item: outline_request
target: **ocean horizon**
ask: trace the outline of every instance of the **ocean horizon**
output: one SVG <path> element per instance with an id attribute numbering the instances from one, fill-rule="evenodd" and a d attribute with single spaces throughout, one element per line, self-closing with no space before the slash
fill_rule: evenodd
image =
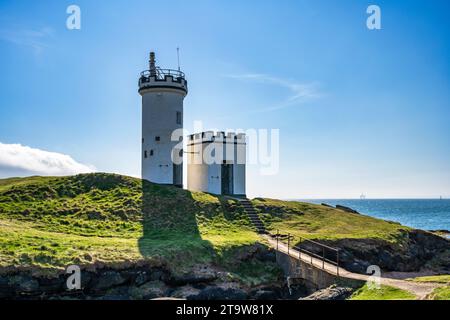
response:
<path id="1" fill-rule="evenodd" d="M 357 211 L 362 214 L 385 220 L 398 222 L 409 227 L 426 230 L 450 230 L 450 199 L 291 199 L 294 201 L 300 201 L 318 204 L 325 203 L 333 206 L 340 205 L 349 207 Z"/>

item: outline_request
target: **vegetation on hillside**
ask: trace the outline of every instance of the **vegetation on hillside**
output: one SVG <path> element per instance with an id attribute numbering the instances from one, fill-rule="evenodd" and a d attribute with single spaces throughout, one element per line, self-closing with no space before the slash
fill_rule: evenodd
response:
<path id="1" fill-rule="evenodd" d="M 95 173 L 64 177 L 37 177 L 0 179 L 0 269 L 11 268 L 61 269 L 72 263 L 83 265 L 146 261 L 164 261 L 174 269 L 185 271 L 195 264 L 211 264 L 229 272 L 230 276 L 253 284 L 280 276 L 279 271 L 273 264 L 250 260 L 243 264 L 238 263 L 248 247 L 265 241 L 256 232 L 244 210 L 237 200 L 200 192 L 192 192 L 171 186 L 162 186 L 130 177 L 112 174 Z M 324 240 L 355 239 L 381 239 L 392 243 L 401 242 L 409 228 L 393 223 L 324 206 L 291 201 L 256 198 L 252 200 L 269 230 L 292 234 L 296 237 Z"/>
<path id="2" fill-rule="evenodd" d="M 450 300 L 450 285 L 446 285 L 446 286 L 439 287 L 433 290 L 433 291 L 427 298 L 430 300 Z"/>
<path id="3" fill-rule="evenodd" d="M 405 231 L 410 229 L 397 223 L 385 221 L 360 214 L 350 213 L 327 206 L 313 204 L 294 201 L 285 201 L 270 199 L 257 198 L 252 201 L 254 205 L 262 214 L 262 218 L 268 229 L 275 233 L 278 229 L 281 233 L 289 233 L 298 239 L 301 238 L 324 240 L 355 239 L 378 239 L 385 240 L 389 242 L 396 242 L 400 240 L 404 237 Z"/>
<path id="4" fill-rule="evenodd" d="M 450 275 L 435 275 L 433 276 L 426 276 L 418 277 L 410 279 L 406 279 L 408 280 L 416 282 L 426 282 L 437 283 L 450 284 Z"/>
<path id="5" fill-rule="evenodd" d="M 381 285 L 380 288 L 371 288 L 367 284 L 357 290 L 350 298 L 350 300 L 414 300 L 417 298 L 413 294 L 407 291 L 392 287 L 391 286 Z"/>
<path id="6" fill-rule="evenodd" d="M 169 186 L 156 185 L 139 179 L 119 175 L 98 173 L 63 177 L 41 177 L 17 178 L 0 180 L 0 266 L 39 266 L 45 268 L 63 267 L 71 263 L 88 264 L 96 262 L 134 261 L 144 259 L 163 259 L 180 268 L 196 263 L 217 261 L 235 248 L 256 243 L 259 239 L 242 209 L 233 200 L 198 192 L 192 192 Z"/>
<path id="7" fill-rule="evenodd" d="M 408 280 L 416 282 L 437 283 L 442 284 L 444 285 L 440 286 L 433 290 L 433 291 L 427 298 L 427 299 L 432 300 L 450 300 L 450 275 L 437 275 L 433 276 L 426 276 L 409 279 Z"/>

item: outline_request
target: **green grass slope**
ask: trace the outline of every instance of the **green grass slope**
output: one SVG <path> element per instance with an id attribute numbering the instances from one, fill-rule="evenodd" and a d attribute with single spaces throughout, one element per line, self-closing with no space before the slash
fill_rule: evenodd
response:
<path id="1" fill-rule="evenodd" d="M 245 214 L 233 200 L 198 192 L 191 192 L 174 187 L 157 185 L 134 178 L 119 175 L 98 173 L 65 177 L 37 177 L 4 179 L 0 181 L 0 266 L 56 268 L 61 268 L 71 263 L 88 264 L 99 262 L 137 261 L 144 259 L 163 259 L 175 266 L 186 267 L 194 263 L 205 262 L 219 259 L 235 248 L 256 243 L 259 239 Z"/>
<path id="2" fill-rule="evenodd" d="M 450 300 L 450 275 L 436 275 L 434 276 L 426 276 L 409 279 L 408 280 L 416 282 L 427 283 L 436 283 L 442 285 L 433 290 L 433 291 L 427 298 L 427 299 L 432 300 Z"/>
<path id="3" fill-rule="evenodd" d="M 236 200 L 200 192 L 192 192 L 171 186 L 164 186 L 121 175 L 96 173 L 64 177 L 37 177 L 0 179 L 0 267 L 16 267 L 62 268 L 72 263 L 83 264 L 126 262 L 152 259 L 163 260 L 178 268 L 188 267 L 197 263 L 224 263 L 228 260 L 233 267 L 233 260 L 228 258 L 239 249 L 263 241 L 255 231 L 243 209 Z M 392 242 L 400 241 L 408 228 L 398 224 L 313 204 L 257 198 L 253 202 L 270 231 L 289 232 L 297 237 L 326 240 L 343 239 L 380 239 Z M 259 266 L 238 267 L 251 275 Z"/>
<path id="4" fill-rule="evenodd" d="M 389 222 L 364 215 L 345 212 L 331 207 L 294 201 L 285 201 L 270 199 L 257 198 L 253 200 L 254 206 L 262 213 L 263 219 L 267 227 L 274 233 L 278 230 L 282 233 L 290 233 L 298 240 L 300 237 L 309 239 L 324 240 L 355 239 L 378 239 L 390 242 L 396 242 L 403 238 L 404 232 L 411 229 L 397 223 Z"/>
<path id="5" fill-rule="evenodd" d="M 416 298 L 414 295 L 404 290 L 396 288 L 390 286 L 382 285 L 378 288 L 371 288 L 366 284 L 355 292 L 350 298 L 350 300 L 415 300 Z"/>

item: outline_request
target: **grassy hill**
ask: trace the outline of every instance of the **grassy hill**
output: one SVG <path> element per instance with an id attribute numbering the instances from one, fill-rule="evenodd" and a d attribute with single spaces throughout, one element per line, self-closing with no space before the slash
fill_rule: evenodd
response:
<path id="1" fill-rule="evenodd" d="M 284 233 L 288 232 L 298 239 L 302 238 L 318 240 L 361 239 L 378 239 L 390 242 L 396 242 L 404 238 L 405 232 L 411 229 L 394 222 L 390 222 L 359 214 L 345 212 L 331 207 L 295 201 L 286 201 L 271 199 L 256 198 L 253 201 L 254 206 L 262 213 L 262 218 L 270 230 L 274 231 L 279 230 Z"/>
<path id="2" fill-rule="evenodd" d="M 218 197 L 203 193 L 190 192 L 174 187 L 157 185 L 134 178 L 111 174 L 87 174 L 67 177 L 38 177 L 5 179 L 0 181 L 0 266 L 39 266 L 45 268 L 61 268 L 71 263 L 82 263 L 132 261 L 143 259 L 162 258 L 168 261 L 178 261 L 173 265 L 188 267 L 190 264 L 219 258 L 235 247 L 254 244 L 259 240 L 246 216 L 233 200 Z"/>
<path id="3" fill-rule="evenodd" d="M 14 265 L 21 266 L 63 267 L 72 262 L 89 263 L 96 261 L 108 262 L 122 260 L 132 261 L 144 258 L 161 257 L 186 263 L 209 261 L 214 257 L 220 257 L 230 249 L 260 241 L 245 213 L 235 200 L 199 192 L 191 192 L 170 186 L 161 186 L 134 178 L 119 175 L 98 173 L 63 177 L 37 177 L 2 179 L 0 183 L 0 266 Z M 347 213 L 331 208 L 317 205 L 268 199 L 254 199 L 254 205 L 264 213 L 264 219 L 270 230 L 280 229 L 298 236 L 317 239 L 358 238 L 380 238 L 393 242 L 401 236 L 406 227 L 365 216 Z"/>
<path id="4" fill-rule="evenodd" d="M 162 186 L 130 177 L 112 174 L 97 173 L 63 177 L 36 177 L 0 179 L 0 274 L 20 270 L 31 271 L 35 274 L 54 274 L 56 270 L 62 271 L 67 265 L 77 264 L 83 267 L 139 264 L 143 262 L 163 263 L 175 273 L 190 273 L 194 266 L 210 266 L 227 274 L 227 278 L 251 285 L 266 283 L 282 282 L 281 272 L 274 262 L 254 258 L 255 254 L 265 251 L 265 242 L 256 232 L 243 209 L 237 200 L 200 192 L 192 192 L 171 186 Z M 332 243 L 345 249 L 342 260 L 352 262 L 355 258 L 378 257 L 379 253 L 405 251 L 409 259 L 409 242 L 415 242 L 411 229 L 398 224 L 314 204 L 257 198 L 252 201 L 269 230 L 293 234 L 296 238 L 303 237 Z M 438 256 L 432 249 L 428 248 L 426 252 Z M 392 260 L 395 265 L 402 261 L 400 256 L 400 260 Z"/>

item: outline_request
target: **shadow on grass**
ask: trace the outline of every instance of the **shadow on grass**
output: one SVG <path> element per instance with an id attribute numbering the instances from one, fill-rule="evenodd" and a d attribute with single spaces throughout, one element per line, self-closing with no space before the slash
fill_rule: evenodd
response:
<path id="1" fill-rule="evenodd" d="M 196 212 L 201 209 L 193 198 L 191 192 L 171 186 L 160 185 L 142 180 L 142 213 L 143 235 L 138 241 L 139 250 L 143 257 L 149 258 L 158 256 L 172 262 L 190 265 L 210 261 L 214 256 L 214 250 L 212 244 L 208 241 L 202 239 L 196 218 Z"/>

